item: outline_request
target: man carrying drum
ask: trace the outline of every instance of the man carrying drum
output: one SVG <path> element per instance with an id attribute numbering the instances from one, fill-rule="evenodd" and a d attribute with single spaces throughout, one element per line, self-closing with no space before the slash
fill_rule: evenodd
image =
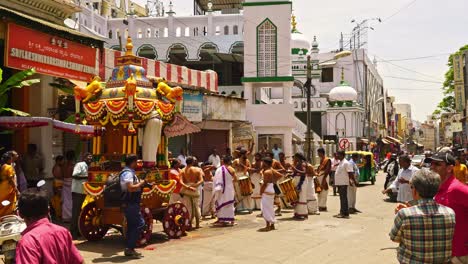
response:
<path id="1" fill-rule="evenodd" d="M 247 157 L 247 150 L 241 149 L 239 152 L 239 158 L 235 159 L 232 165 L 236 173 L 236 176 L 238 180 L 235 184 L 237 204 L 236 209 L 238 211 L 247 211 L 251 214 L 253 208 L 251 195 L 243 195 L 239 182 L 244 180 L 250 182 L 249 173 L 251 166 L 250 162 Z"/>

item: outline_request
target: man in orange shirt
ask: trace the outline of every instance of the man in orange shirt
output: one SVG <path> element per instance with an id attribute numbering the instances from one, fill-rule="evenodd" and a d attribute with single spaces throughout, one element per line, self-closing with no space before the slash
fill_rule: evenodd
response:
<path id="1" fill-rule="evenodd" d="M 453 168 L 455 178 L 459 180 L 461 182 L 467 184 L 468 182 L 467 176 L 468 173 L 466 165 L 462 163 L 460 157 L 457 157 L 456 160 L 455 164 L 454 169 Z"/>

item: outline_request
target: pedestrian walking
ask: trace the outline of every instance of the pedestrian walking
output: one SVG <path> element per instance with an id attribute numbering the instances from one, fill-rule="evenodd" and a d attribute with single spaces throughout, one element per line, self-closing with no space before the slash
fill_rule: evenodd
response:
<path id="1" fill-rule="evenodd" d="M 428 170 L 420 170 L 415 173 L 410 181 L 412 195 L 417 204 L 411 207 L 402 209 L 397 212 L 394 223 L 389 235 L 392 241 L 399 243 L 397 258 L 400 263 L 450 263 L 452 251 L 452 242 L 455 226 L 455 212 L 450 208 L 435 202 L 433 198 L 438 191 L 441 181 L 440 175 Z"/>
<path id="2" fill-rule="evenodd" d="M 362 211 L 360 211 L 356 208 L 357 188 L 357 184 L 358 186 L 360 172 L 357 163 L 359 159 L 359 155 L 356 153 L 354 153 L 349 161 L 353 167 L 354 173 L 354 181 L 348 187 L 348 193 L 347 197 L 348 199 L 349 213 L 352 214 L 360 213 Z"/>
<path id="3" fill-rule="evenodd" d="M 87 181 L 88 175 L 88 167 L 91 163 L 93 158 L 92 154 L 86 153 L 82 162 L 78 162 L 74 167 L 72 175 L 72 185 L 71 189 L 72 193 L 72 217 L 70 227 L 70 231 L 74 240 L 80 236 L 78 226 L 79 214 L 80 216 L 82 205 L 86 197 L 83 187 L 83 183 Z"/>
<path id="4" fill-rule="evenodd" d="M 125 168 L 119 174 L 122 193 L 122 206 L 127 223 L 126 238 L 126 247 L 124 251 L 125 256 L 139 258 L 143 256 L 135 250 L 138 238 L 145 225 L 144 219 L 141 214 L 140 201 L 141 203 L 142 188 L 145 183 L 144 179 L 140 181 L 135 173 L 135 169 L 137 166 L 138 157 L 133 154 L 126 156 L 125 163 Z"/>
<path id="5" fill-rule="evenodd" d="M 340 218 L 349 218 L 349 208 L 347 194 L 349 184 L 350 185 L 356 184 L 354 178 L 354 169 L 352 165 L 345 158 L 345 153 L 342 149 L 336 152 L 336 158 L 339 162 L 336 167 L 335 178 L 335 184 L 338 190 L 340 198 L 340 213 L 333 217 Z"/>

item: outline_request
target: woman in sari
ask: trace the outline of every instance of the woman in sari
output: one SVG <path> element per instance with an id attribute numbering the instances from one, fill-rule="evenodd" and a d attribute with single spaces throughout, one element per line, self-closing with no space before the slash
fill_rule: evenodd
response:
<path id="1" fill-rule="evenodd" d="M 9 205 L 5 206 L 1 205 L 0 208 L 0 217 L 8 215 L 13 214 L 16 205 L 17 195 L 19 193 L 17 188 L 15 171 L 13 165 L 13 152 L 10 151 L 3 154 L 0 164 L 1 164 L 0 171 L 0 202 L 7 200 L 10 202 Z"/>

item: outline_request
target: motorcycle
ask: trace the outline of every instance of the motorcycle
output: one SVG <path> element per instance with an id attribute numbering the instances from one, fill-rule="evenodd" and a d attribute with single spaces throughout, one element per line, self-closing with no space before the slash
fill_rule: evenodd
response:
<path id="1" fill-rule="evenodd" d="M 16 249 L 18 241 L 21 239 L 21 234 L 26 228 L 26 224 L 24 220 L 15 214 L 11 215 L 4 216 L 0 218 L 0 254 L 4 254 L 4 264 L 14 264 L 15 262 Z M 10 202 L 6 200 L 1 202 L 2 206 L 9 206 Z"/>
<path id="2" fill-rule="evenodd" d="M 26 228 L 26 223 L 22 218 L 17 215 L 17 209 L 16 207 L 13 214 L 4 216 L 0 218 L 0 254 L 4 254 L 4 258 L 3 262 L 6 264 L 14 264 L 16 255 L 16 249 L 18 242 L 21 238 L 21 234 Z M 38 191 L 45 185 L 45 181 L 41 180 L 36 184 Z M 4 207 L 9 206 L 12 202 L 5 200 L 0 203 Z"/>

